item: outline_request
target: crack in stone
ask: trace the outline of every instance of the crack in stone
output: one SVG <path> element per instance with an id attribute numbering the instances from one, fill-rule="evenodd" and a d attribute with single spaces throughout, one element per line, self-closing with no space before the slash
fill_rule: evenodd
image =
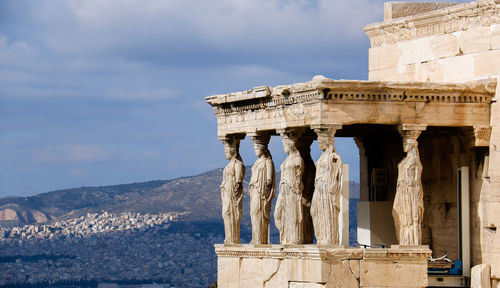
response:
<path id="1" fill-rule="evenodd" d="M 332 266 L 332 264 L 330 264 L 330 269 L 329 274 L 327 280 L 327 284 L 328 284 L 332 276 L 333 270 L 334 270 Z"/>
<path id="2" fill-rule="evenodd" d="M 357 279 L 359 278 L 357 277 L 356 276 L 356 275 L 354 271 L 352 270 L 351 263 L 349 260 L 347 260 L 349 269 L 352 275 Z"/>
<path id="3" fill-rule="evenodd" d="M 263 281 L 263 287 L 265 287 L 267 282 L 269 281 L 279 272 L 281 265 L 282 260 L 278 260 L 277 268 L 276 269 L 267 279 Z"/>
<path id="4" fill-rule="evenodd" d="M 349 272 L 350 270 L 353 277 L 354 275 L 354 277 L 358 283 L 358 287 L 360 287 L 361 283 L 361 268 L 360 266 L 360 270 L 358 274 L 360 275 L 356 276 L 356 272 L 355 274 L 353 270 L 352 271 L 351 261 L 349 261 Z"/>
<path id="5" fill-rule="evenodd" d="M 329 263 L 330 267 L 328 277 L 324 287 L 326 288 L 327 287 L 334 287 L 333 283 L 331 282 L 333 275 L 334 271 L 333 266 L 334 264 L 331 262 Z"/>

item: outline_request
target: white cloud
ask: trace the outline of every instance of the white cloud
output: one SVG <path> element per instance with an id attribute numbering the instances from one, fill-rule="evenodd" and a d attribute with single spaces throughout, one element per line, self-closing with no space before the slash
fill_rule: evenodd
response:
<path id="1" fill-rule="evenodd" d="M 29 63 L 35 59 L 35 52 L 29 47 L 28 43 L 23 41 L 19 41 L 13 42 L 8 40 L 7 37 L 0 35 L 0 67 L 6 67 L 18 69 L 25 69 L 31 67 L 31 63 Z"/>
<path id="2" fill-rule="evenodd" d="M 35 151 L 35 158 L 38 162 L 51 163 L 72 163 L 95 162 L 105 160 L 110 158 L 111 154 L 109 151 L 97 145 L 66 145 L 62 146 L 49 146 L 39 150 Z"/>
<path id="3" fill-rule="evenodd" d="M 149 90 L 136 91 L 132 91 L 122 90 L 106 92 L 105 95 L 108 98 L 114 99 L 129 100 L 152 100 L 156 99 L 167 100 L 172 100 L 179 99 L 179 91 L 164 89 L 159 89 L 153 90 L 149 89 Z"/>
<path id="4" fill-rule="evenodd" d="M 289 46 L 283 49 L 294 49 L 293 45 L 325 45 L 339 40 L 338 36 L 364 37 L 362 26 L 381 19 L 382 1 L 367 1 L 323 0 L 313 4 L 308 1 L 229 0 L 211 1 L 182 0 L 166 1 L 161 0 L 141 1 L 110 1 L 97 0 L 85 1 L 67 0 L 67 7 L 60 5 L 59 12 L 70 11 L 70 24 L 62 29 L 49 28 L 54 33 L 46 35 L 47 44 L 57 50 L 69 53 L 86 51 L 95 53 L 124 50 L 152 44 L 178 46 L 204 43 L 223 50 L 229 50 L 241 47 L 260 47 L 264 49 Z M 46 18 L 45 24 L 58 25 L 53 19 L 55 13 L 40 12 L 41 19 Z M 68 14 L 62 18 L 68 22 Z M 55 17 L 59 14 L 56 10 Z"/>
<path id="5" fill-rule="evenodd" d="M 68 172 L 68 174 L 69 176 L 77 178 L 86 176 L 88 175 L 88 171 L 79 169 L 73 169 Z"/>
<path id="6" fill-rule="evenodd" d="M 157 151 L 148 151 L 146 152 L 132 152 L 124 153 L 121 155 L 123 159 L 128 160 L 144 160 L 158 157 L 159 156 L 159 152 Z"/>

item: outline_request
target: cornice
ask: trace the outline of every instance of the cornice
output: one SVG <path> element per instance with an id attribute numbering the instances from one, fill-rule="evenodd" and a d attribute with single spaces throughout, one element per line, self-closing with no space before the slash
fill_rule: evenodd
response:
<path id="1" fill-rule="evenodd" d="M 274 108 L 309 102 L 324 101 L 340 103 L 351 102 L 412 102 L 463 103 L 491 103 L 496 87 L 496 79 L 488 79 L 463 83 L 399 82 L 369 81 L 339 80 L 328 79 L 322 76 L 315 76 L 311 81 L 289 85 L 283 85 L 274 87 L 264 86 L 245 91 L 211 96 L 205 99 L 212 106 L 216 115 L 222 115 Z"/>
<path id="2" fill-rule="evenodd" d="M 353 260 L 357 259 L 374 260 L 389 260 L 412 259 L 420 259 L 424 261 L 431 255 L 432 251 L 427 247 L 421 246 L 396 248 L 394 247 L 382 249 L 359 248 L 349 247 L 351 248 L 321 246 L 313 245 L 267 245 L 235 244 L 231 245 L 215 244 L 215 251 L 218 257 L 253 258 L 297 259 L 330 260 Z"/>

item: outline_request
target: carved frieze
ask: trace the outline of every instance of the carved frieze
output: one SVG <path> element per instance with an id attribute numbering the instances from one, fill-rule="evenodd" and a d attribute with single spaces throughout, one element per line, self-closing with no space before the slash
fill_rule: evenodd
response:
<path id="1" fill-rule="evenodd" d="M 482 26 L 488 26 L 496 23 L 500 23 L 500 8 L 498 4 L 493 1 L 484 0 L 475 2 L 467 3 L 403 18 L 396 19 L 386 22 L 367 25 L 364 29 L 370 40 L 372 47 L 376 47 L 414 39 L 430 35 L 443 34 L 466 30 L 473 24 L 478 24 Z"/>

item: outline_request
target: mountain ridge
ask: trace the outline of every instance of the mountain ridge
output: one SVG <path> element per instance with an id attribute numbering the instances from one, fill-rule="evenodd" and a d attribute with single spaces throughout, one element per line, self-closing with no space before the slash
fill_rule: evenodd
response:
<path id="1" fill-rule="evenodd" d="M 220 184 L 222 180 L 223 168 L 217 168 L 197 175 L 180 177 L 168 180 L 154 180 L 142 182 L 104 186 L 74 188 L 51 191 L 27 197 L 15 197 L 9 196 L 0 199 L 0 226 L 18 226 L 46 222 L 46 221 L 67 219 L 79 217 L 88 213 L 99 213 L 104 211 L 112 213 L 119 213 L 128 212 L 152 214 L 170 212 L 189 212 L 178 225 L 172 229 L 195 230 L 200 228 L 221 231 L 222 219 L 221 215 Z M 250 179 L 251 169 L 247 166 L 247 172 L 244 182 L 245 199 L 243 205 L 242 234 L 247 233 L 250 229 L 248 185 Z M 350 191 L 359 196 L 359 184 L 350 181 Z M 279 183 L 280 172 L 276 172 L 276 182 Z"/>

